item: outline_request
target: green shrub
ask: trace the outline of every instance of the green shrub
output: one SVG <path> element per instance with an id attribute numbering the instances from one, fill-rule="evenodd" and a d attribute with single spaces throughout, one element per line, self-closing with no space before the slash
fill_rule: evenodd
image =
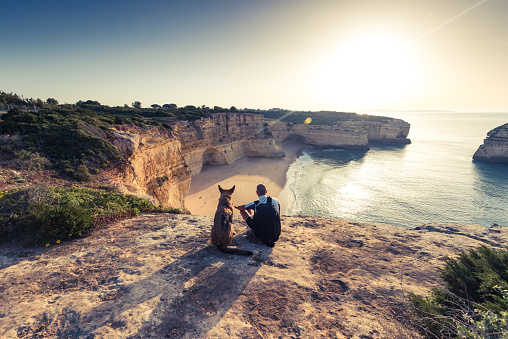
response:
<path id="1" fill-rule="evenodd" d="M 51 164 L 50 160 L 42 156 L 36 152 L 34 153 L 25 149 L 14 153 L 15 157 L 11 160 L 11 164 L 17 169 L 24 170 L 33 170 L 31 171 L 41 170 L 50 166 Z"/>
<path id="2" fill-rule="evenodd" d="M 75 179 L 81 182 L 84 182 L 89 181 L 93 179 L 93 177 L 88 170 L 87 166 L 85 165 L 79 165 L 75 171 L 74 170 L 73 176 Z"/>
<path id="3" fill-rule="evenodd" d="M 467 253 L 461 251 L 456 258 L 446 257 L 444 266 L 440 270 L 441 277 L 446 283 L 444 288 L 437 288 L 432 290 L 429 296 L 424 297 L 411 293 L 408 298 L 412 305 L 414 319 L 415 323 L 427 337 L 446 338 L 505 338 L 497 335 L 496 325 L 498 329 L 506 325 L 508 306 L 506 295 L 501 292 L 508 290 L 508 249 L 493 249 L 486 246 L 482 246 Z M 479 336 L 470 333 L 484 333 Z M 466 335 L 468 331 L 472 336 Z"/>
<path id="4" fill-rule="evenodd" d="M 63 240 L 82 235 L 88 231 L 93 225 L 93 219 L 91 211 L 84 208 L 71 202 L 67 201 L 60 205 L 51 205 L 44 203 L 39 203 L 33 206 L 32 211 L 22 222 L 23 227 L 28 234 L 33 234 L 34 236 L 30 243 L 36 245 L 47 243 L 54 243 L 58 240 Z"/>
<path id="5" fill-rule="evenodd" d="M 4 240 L 13 237 L 30 237 L 28 244 L 41 244 L 48 243 L 52 244 L 57 240 L 62 240 L 83 235 L 97 227 L 116 221 L 146 212 L 180 213 L 179 209 L 167 209 L 153 205 L 150 201 L 131 195 L 112 192 L 110 188 L 103 190 L 75 187 L 50 187 L 41 185 L 28 188 L 15 189 L 8 192 L 0 192 L 0 239 Z"/>

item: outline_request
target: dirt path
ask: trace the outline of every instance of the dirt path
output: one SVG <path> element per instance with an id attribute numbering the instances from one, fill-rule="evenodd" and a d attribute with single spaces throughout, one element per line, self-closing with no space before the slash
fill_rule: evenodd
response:
<path id="1" fill-rule="evenodd" d="M 144 215 L 106 227 L 85 238 L 45 249 L 30 249 L 8 246 L 0 246 L 0 338 L 252 338 L 410 338 L 413 334 L 399 319 L 399 306 L 403 306 L 405 293 L 414 292 L 422 294 L 441 283 L 436 269 L 442 257 L 487 243 L 506 245 L 508 237 L 505 229 L 487 230 L 478 226 L 434 225 L 417 230 L 407 230 L 390 226 L 354 223 L 340 220 L 309 217 L 284 217 L 282 237 L 273 249 L 266 247 L 244 233 L 244 226 L 235 216 L 236 244 L 256 253 L 251 257 L 224 255 L 208 243 L 212 217 L 184 215 Z"/>

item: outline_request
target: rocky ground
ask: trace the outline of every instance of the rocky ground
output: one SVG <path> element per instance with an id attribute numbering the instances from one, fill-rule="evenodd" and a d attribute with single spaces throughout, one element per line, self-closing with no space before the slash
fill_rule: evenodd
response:
<path id="1" fill-rule="evenodd" d="M 403 313 L 406 293 L 426 294 L 430 288 L 442 285 L 437 269 L 443 256 L 452 256 L 459 250 L 467 250 L 482 245 L 508 245 L 507 230 L 503 228 L 487 229 L 474 225 L 433 224 L 410 230 L 385 225 L 354 223 L 341 220 L 310 217 L 284 217 L 282 237 L 273 249 L 263 245 L 250 236 L 239 219 L 235 215 L 236 244 L 256 253 L 253 257 L 232 256 L 221 253 L 208 242 L 213 218 L 203 216 L 158 214 L 141 216 L 120 222 L 99 230 L 87 237 L 47 248 L 23 248 L 15 244 L 1 245 L 0 250 L 0 338 L 300 338 L 409 338 L 417 336 L 406 323 Z"/>

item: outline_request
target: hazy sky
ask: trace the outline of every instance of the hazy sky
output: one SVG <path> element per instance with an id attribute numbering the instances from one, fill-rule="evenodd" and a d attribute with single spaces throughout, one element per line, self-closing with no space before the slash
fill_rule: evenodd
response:
<path id="1" fill-rule="evenodd" d="M 0 0 L 0 90 L 45 100 L 51 96 L 63 104 L 92 99 L 111 106 L 130 104 L 137 99 L 146 107 L 155 104 L 199 105 L 245 108 L 269 108 L 276 107 L 292 109 L 354 111 L 373 109 L 487 111 L 508 111 L 508 0 L 195 0 L 167 1 L 17 0 Z"/>

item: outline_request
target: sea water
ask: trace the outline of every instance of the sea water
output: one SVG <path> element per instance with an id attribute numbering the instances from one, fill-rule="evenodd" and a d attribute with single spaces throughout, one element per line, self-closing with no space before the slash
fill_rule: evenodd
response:
<path id="1" fill-rule="evenodd" d="M 496 164 L 471 161 L 473 154 L 491 129 L 508 122 L 508 113 L 427 113 L 414 113 L 380 114 L 402 119 L 411 124 L 409 136 L 413 143 L 407 145 L 385 144 L 373 144 L 369 151 L 313 148 L 305 151 L 288 169 L 286 186 L 281 194 L 282 214 L 330 217 L 362 222 L 381 223 L 410 228 L 429 223 L 481 224 L 486 227 L 495 224 L 508 227 L 508 164 Z"/>

